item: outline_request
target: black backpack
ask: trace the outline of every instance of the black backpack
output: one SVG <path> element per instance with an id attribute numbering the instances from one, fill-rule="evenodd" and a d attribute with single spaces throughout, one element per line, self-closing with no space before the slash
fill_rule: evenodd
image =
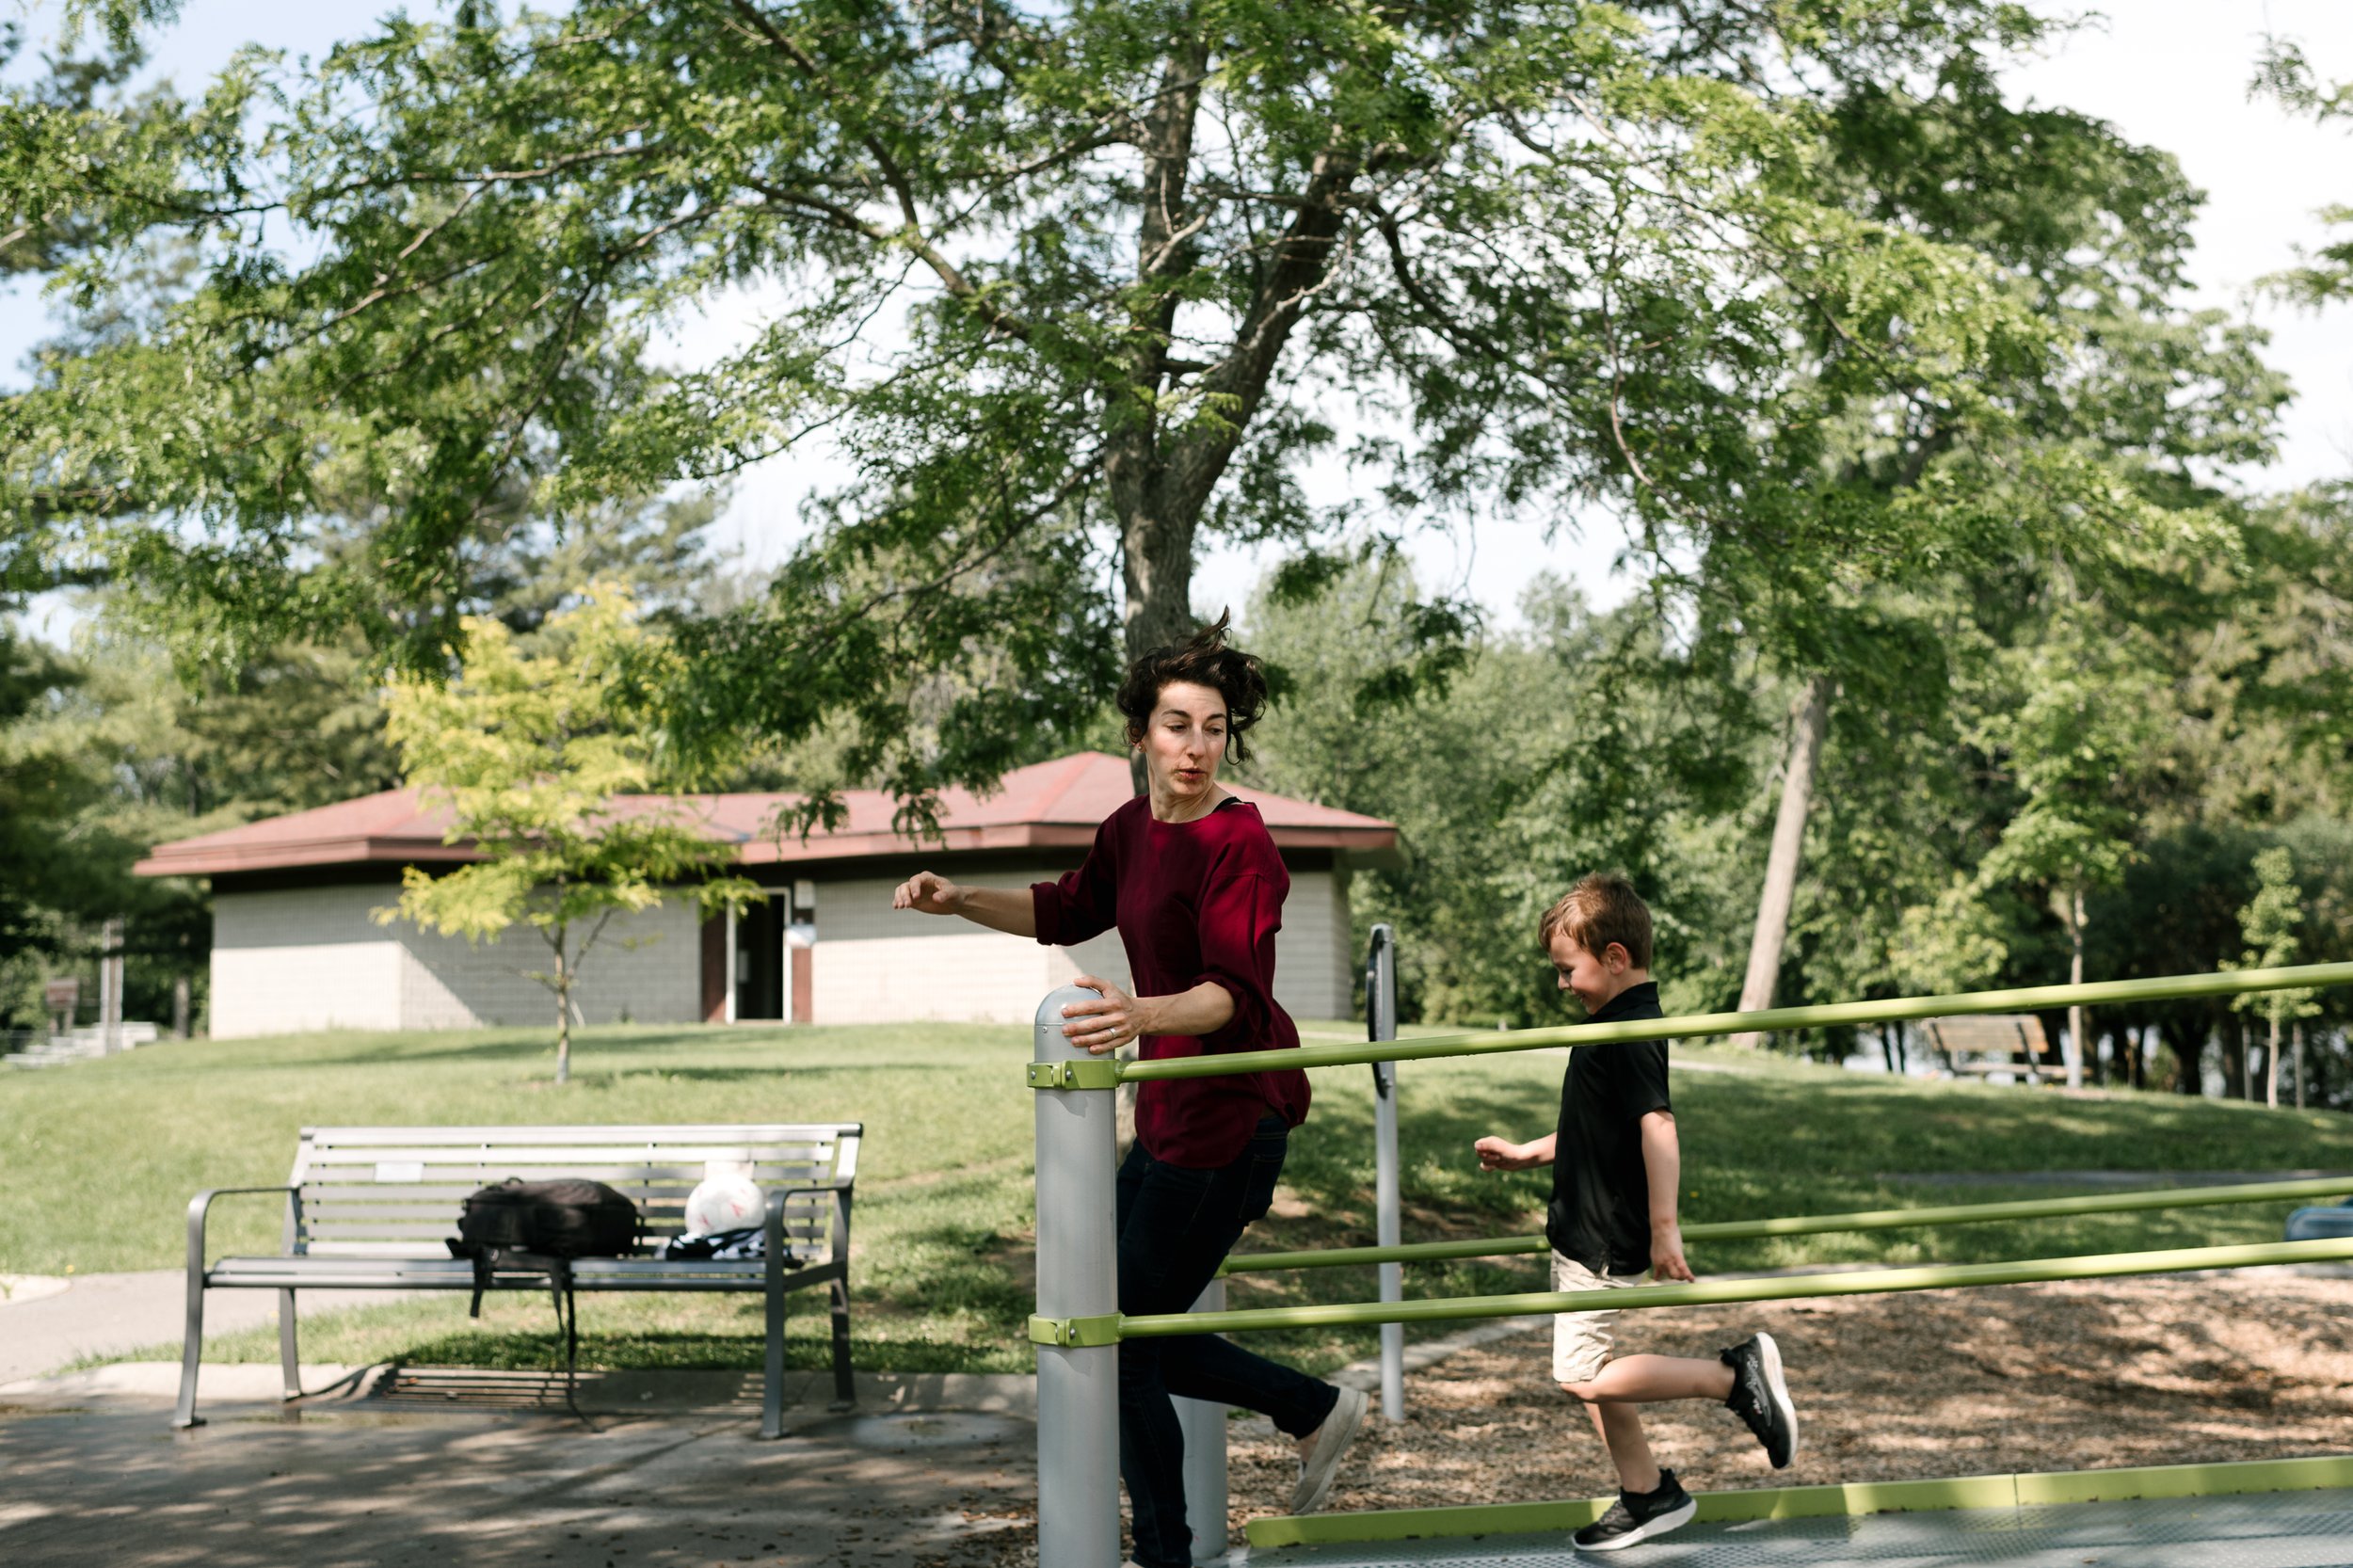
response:
<path id="1" fill-rule="evenodd" d="M 635 1205 L 624 1194 L 600 1182 L 572 1178 L 528 1182 L 512 1176 L 498 1185 L 480 1188 L 463 1202 L 456 1238 L 446 1242 L 452 1255 L 472 1261 L 473 1289 L 470 1316 L 478 1319 L 482 1297 L 496 1268 L 520 1268 L 546 1273 L 567 1346 L 568 1373 L 576 1354 L 576 1316 L 571 1313 L 571 1259 L 585 1256 L 618 1256 L 638 1249 L 641 1221 Z"/>
<path id="2" fill-rule="evenodd" d="M 550 1257 L 618 1256 L 637 1249 L 640 1215 L 631 1199 L 608 1185 L 582 1178 L 527 1182 L 512 1176 L 499 1185 L 481 1188 L 464 1201 L 453 1253 L 466 1256 L 514 1252 Z"/>

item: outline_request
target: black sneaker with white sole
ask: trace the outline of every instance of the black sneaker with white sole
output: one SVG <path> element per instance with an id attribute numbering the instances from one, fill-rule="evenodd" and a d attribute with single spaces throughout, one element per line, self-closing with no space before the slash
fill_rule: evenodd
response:
<path id="1" fill-rule="evenodd" d="M 1721 1352 L 1720 1358 L 1734 1373 L 1734 1386 L 1725 1405 L 1741 1417 L 1763 1447 L 1773 1468 L 1782 1469 L 1790 1464 L 1799 1448 L 1799 1420 L 1786 1385 L 1778 1347 L 1770 1336 L 1760 1332 L 1742 1343 Z"/>
<path id="2" fill-rule="evenodd" d="M 1659 1486 L 1648 1493 L 1637 1494 L 1621 1489 L 1619 1496 L 1597 1521 L 1573 1534 L 1573 1544 L 1581 1551 L 1605 1552 L 1627 1548 L 1659 1537 L 1689 1522 L 1696 1511 L 1695 1500 L 1680 1486 L 1672 1470 L 1661 1469 Z"/>

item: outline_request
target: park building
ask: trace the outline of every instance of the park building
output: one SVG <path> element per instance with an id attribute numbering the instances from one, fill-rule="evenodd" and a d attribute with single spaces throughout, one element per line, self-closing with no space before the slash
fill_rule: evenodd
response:
<path id="1" fill-rule="evenodd" d="M 894 827 L 895 801 L 882 791 L 845 792 L 842 823 L 801 837 L 774 827 L 792 795 L 743 793 L 669 797 L 735 849 L 732 869 L 767 891 L 745 911 L 701 919 L 693 899 L 677 895 L 644 912 L 616 916 L 584 966 L 574 994 L 584 1022 L 784 1021 L 843 1024 L 926 1020 L 1026 1022 L 1046 992 L 1082 972 L 1128 983 L 1116 932 L 1064 949 L 889 908 L 893 888 L 923 868 L 968 884 L 1013 887 L 1052 878 L 1080 865 L 1101 821 L 1132 793 L 1127 760 L 1090 751 L 1012 771 L 988 793 L 945 792 L 936 836 L 919 841 Z M 448 814 L 406 788 L 159 845 L 136 868 L 141 875 L 208 877 L 214 897 L 209 1021 L 216 1039 L 331 1029 L 424 1030 L 538 1023 L 550 1013 L 550 993 L 526 973 L 549 965 L 538 933 L 521 925 L 479 945 L 376 917 L 397 900 L 404 867 L 451 867 L 477 857 L 466 843 L 444 843 Z M 1397 852 L 1393 824 L 1264 792 L 1233 788 L 1260 810 L 1292 877 L 1278 950 L 1276 998 L 1296 1017 L 1352 1016 L 1351 872 L 1391 863 Z"/>

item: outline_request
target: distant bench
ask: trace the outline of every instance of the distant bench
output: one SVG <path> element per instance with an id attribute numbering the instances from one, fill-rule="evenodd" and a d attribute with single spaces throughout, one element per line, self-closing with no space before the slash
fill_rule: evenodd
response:
<path id="1" fill-rule="evenodd" d="M 474 1263 L 448 1253 L 463 1200 L 477 1189 L 515 1176 L 529 1180 L 584 1177 L 609 1183 L 637 1203 L 646 1248 L 681 1233 L 686 1195 L 711 1173 L 742 1170 L 766 1194 L 767 1257 L 740 1261 L 583 1257 L 569 1265 L 573 1288 L 582 1292 L 744 1292 L 766 1297 L 766 1352 L 761 1436 L 780 1436 L 786 1292 L 830 1285 L 836 1409 L 853 1401 L 846 1289 L 852 1202 L 861 1123 L 731 1125 L 303 1128 L 286 1185 L 200 1192 L 188 1205 L 186 1327 L 175 1427 L 200 1426 L 196 1405 L 205 1290 L 212 1288 L 277 1289 L 284 1398 L 300 1398 L 296 1299 L 299 1288 L 473 1291 Z M 280 1250 L 275 1256 L 206 1260 L 205 1228 L 211 1206 L 224 1195 L 280 1193 L 287 1204 Z M 547 1290 L 548 1272 L 520 1268 L 491 1272 L 488 1288 Z"/>
<path id="2" fill-rule="evenodd" d="M 2018 1076 L 2029 1086 L 2041 1082 L 2041 1065 L 2051 1052 L 2041 1019 L 2033 1015 L 1978 1015 L 1924 1020 L 1923 1032 L 1948 1070 L 1957 1076 L 1983 1076 L 2008 1072 Z"/>

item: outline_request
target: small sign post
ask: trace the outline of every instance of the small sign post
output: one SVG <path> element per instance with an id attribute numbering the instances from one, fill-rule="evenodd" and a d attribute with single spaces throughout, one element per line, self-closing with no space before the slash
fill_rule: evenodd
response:
<path id="1" fill-rule="evenodd" d="M 51 1036 L 55 1038 L 70 1035 L 78 1005 L 80 985 L 77 978 L 67 977 L 47 979 L 43 987 L 45 1007 L 51 1017 Z"/>

